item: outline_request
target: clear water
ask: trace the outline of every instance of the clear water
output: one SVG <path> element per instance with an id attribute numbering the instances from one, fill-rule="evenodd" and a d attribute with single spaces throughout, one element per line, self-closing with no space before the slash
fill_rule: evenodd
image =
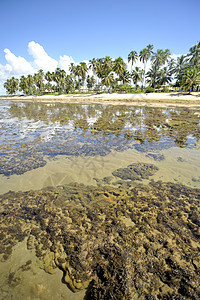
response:
<path id="1" fill-rule="evenodd" d="M 200 110 L 134 107 L 128 106 L 63 104 L 59 103 L 24 103 L 0 101 L 0 159 L 1 231 L 2 242 L 1 251 L 1 284 L 0 288 L 3 299 L 102 299 L 129 299 L 145 299 L 181 296 L 193 299 L 199 295 L 197 276 L 199 268 L 198 247 L 200 233 L 199 228 L 200 150 Z M 134 261 L 141 261 L 145 262 L 140 271 Z M 59 238 L 55 238 L 52 228 L 59 231 Z M 189 253 L 193 256 L 193 261 L 188 260 Z M 192 278 L 192 288 L 187 282 Z M 134 242 L 127 240 L 132 235 Z M 143 230 L 144 222 L 148 229 Z M 117 264 L 118 260 L 122 261 L 122 265 Z M 114 269 L 110 271 L 110 262 Z M 161 234 L 163 241 L 159 242 Z M 67 233 L 68 241 L 64 238 Z M 184 273 L 185 268 L 190 271 Z M 35 228 L 39 231 L 36 235 Z M 162 268 L 157 266 L 162 263 Z"/>

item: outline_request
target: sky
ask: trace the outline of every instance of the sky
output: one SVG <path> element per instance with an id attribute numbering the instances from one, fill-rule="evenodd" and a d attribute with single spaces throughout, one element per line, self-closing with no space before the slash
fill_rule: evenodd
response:
<path id="1" fill-rule="evenodd" d="M 200 0 L 170 0 L 166 1 L 158 0 L 145 0 L 141 1 L 129 0 L 106 0 L 97 1 L 87 0 L 83 1 L 77 0 L 27 0 L 0 0 L 1 23 L 0 36 L 0 94 L 6 94 L 2 84 L 8 77 L 24 75 L 35 72 L 41 68 L 52 71 L 57 67 L 66 69 L 70 62 L 79 62 L 107 56 L 114 58 L 120 56 L 126 59 L 129 53 L 134 50 L 138 52 L 149 44 L 154 44 L 154 50 L 167 48 L 175 55 L 188 53 L 190 47 L 197 43 L 200 39 L 200 23 L 199 19 L 200 5 Z"/>

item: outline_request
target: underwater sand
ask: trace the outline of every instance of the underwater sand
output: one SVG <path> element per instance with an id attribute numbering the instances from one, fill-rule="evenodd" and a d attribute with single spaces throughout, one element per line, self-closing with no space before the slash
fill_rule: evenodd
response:
<path id="1" fill-rule="evenodd" d="M 0 195 L 9 191 L 20 191 L 37 190 L 49 186 L 56 186 L 66 184 L 73 182 L 82 183 L 86 185 L 92 185 L 96 184 L 96 180 L 93 178 L 102 179 L 107 176 L 112 176 L 112 172 L 117 168 L 122 168 L 134 162 L 154 163 L 160 170 L 150 178 L 156 181 L 161 180 L 165 182 L 171 182 L 180 183 L 192 187 L 200 188 L 200 161 L 199 152 L 194 149 L 189 149 L 171 148 L 160 152 L 164 155 L 165 159 L 161 161 L 155 161 L 147 157 L 145 153 L 139 152 L 133 149 L 121 152 L 113 152 L 105 156 L 70 157 L 64 156 L 59 156 L 51 160 L 47 159 L 47 163 L 44 167 L 32 170 L 20 175 L 10 175 L 7 179 L 4 175 L 0 175 Z"/>

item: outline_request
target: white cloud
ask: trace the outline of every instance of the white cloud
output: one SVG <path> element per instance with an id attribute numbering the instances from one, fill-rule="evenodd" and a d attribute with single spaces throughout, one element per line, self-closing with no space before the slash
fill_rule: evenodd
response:
<path id="1" fill-rule="evenodd" d="M 46 71 L 50 71 L 51 72 L 55 70 L 58 64 L 58 62 L 54 59 L 49 56 L 45 51 L 43 47 L 37 43 L 33 41 L 30 41 L 28 45 L 28 50 L 29 54 L 33 56 L 34 60 L 33 64 L 35 65 L 37 69 L 43 69 L 46 73 Z"/>
<path id="2" fill-rule="evenodd" d="M 48 71 L 54 71 L 58 65 L 58 62 L 47 54 L 42 46 L 37 43 L 33 41 L 28 44 L 28 50 L 29 54 L 33 57 L 34 60 L 32 62 L 28 62 L 25 58 L 18 56 L 14 55 L 10 50 L 6 48 L 4 51 L 5 53 L 5 58 L 7 63 L 4 65 L 0 64 L 0 95 L 2 94 L 6 94 L 6 92 L 3 86 L 4 82 L 9 78 L 12 76 L 14 76 L 18 78 L 23 75 L 33 74 L 37 72 L 39 69 L 43 69 L 45 72 Z"/>
<path id="3" fill-rule="evenodd" d="M 178 57 L 182 56 L 182 54 L 172 54 L 171 57 L 173 59 L 176 61 Z M 184 55 L 186 55 L 185 53 Z"/>
<path id="4" fill-rule="evenodd" d="M 6 48 L 4 51 L 5 53 L 5 58 L 7 62 L 6 65 L 4 65 L 0 64 L 0 95 L 2 94 L 6 94 L 6 91 L 3 86 L 5 81 L 12 76 L 14 76 L 18 78 L 22 75 L 33 74 L 37 70 L 33 68 L 30 62 L 28 62 L 25 58 L 18 56 L 18 57 L 12 53 L 9 49 Z"/>
<path id="5" fill-rule="evenodd" d="M 61 68 L 61 69 L 66 70 L 64 71 L 68 74 L 70 73 L 69 68 L 71 63 L 74 63 L 76 65 L 75 61 L 73 60 L 72 56 L 63 55 L 65 56 L 60 56 L 59 64 Z"/>
<path id="6" fill-rule="evenodd" d="M 5 68 L 5 71 L 7 71 L 12 75 L 19 75 L 24 74 L 24 75 L 32 73 L 35 71 L 34 69 L 28 61 L 27 62 L 25 58 L 18 56 L 20 57 L 15 56 L 10 50 L 6 48 L 4 51 L 6 54 L 5 53 L 5 58 L 8 63 L 4 68 Z"/>

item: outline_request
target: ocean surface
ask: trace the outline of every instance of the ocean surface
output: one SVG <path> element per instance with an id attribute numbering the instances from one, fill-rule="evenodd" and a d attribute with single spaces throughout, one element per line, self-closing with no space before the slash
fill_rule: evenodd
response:
<path id="1" fill-rule="evenodd" d="M 0 299 L 200 299 L 200 264 L 199 260 L 200 216 L 200 110 L 181 108 L 150 108 L 120 105 L 49 103 L 0 101 Z"/>

